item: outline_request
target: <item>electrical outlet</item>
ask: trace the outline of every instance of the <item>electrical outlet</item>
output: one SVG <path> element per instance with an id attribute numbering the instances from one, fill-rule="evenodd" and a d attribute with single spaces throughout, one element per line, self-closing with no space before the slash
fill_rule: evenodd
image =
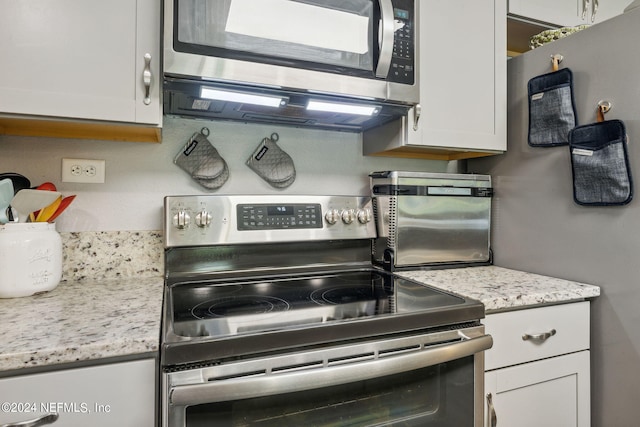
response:
<path id="1" fill-rule="evenodd" d="M 105 183 L 105 174 L 106 164 L 105 160 L 79 159 L 62 158 L 62 182 L 89 183 Z"/>

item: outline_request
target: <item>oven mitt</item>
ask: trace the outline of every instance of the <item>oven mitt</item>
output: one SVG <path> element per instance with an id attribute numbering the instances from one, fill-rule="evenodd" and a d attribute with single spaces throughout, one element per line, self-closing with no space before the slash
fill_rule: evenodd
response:
<path id="1" fill-rule="evenodd" d="M 633 194 L 633 186 L 627 149 L 627 137 L 624 123 L 619 120 L 610 120 L 577 127 L 569 133 L 569 143 L 572 168 L 574 199 L 579 205 L 597 206 L 625 205 L 631 201 Z"/>
<path id="2" fill-rule="evenodd" d="M 564 145 L 568 145 L 568 133 L 578 124 L 573 91 L 573 79 L 571 70 L 566 68 L 533 78 L 528 82 L 529 121 L 528 138 L 528 144 L 533 147 L 548 147 Z"/>
<path id="3" fill-rule="evenodd" d="M 296 173 L 292 158 L 276 144 L 279 138 L 277 133 L 273 133 L 270 138 L 264 138 L 246 162 L 249 167 L 269 184 L 276 188 L 285 188 L 291 185 L 295 181 Z"/>
<path id="4" fill-rule="evenodd" d="M 210 143 L 205 134 L 196 132 L 192 136 L 189 141 L 181 150 L 174 159 L 174 163 L 188 173 L 197 182 L 205 188 L 214 190 L 220 188 L 227 180 L 229 176 L 229 171 L 226 163 L 215 148 Z"/>

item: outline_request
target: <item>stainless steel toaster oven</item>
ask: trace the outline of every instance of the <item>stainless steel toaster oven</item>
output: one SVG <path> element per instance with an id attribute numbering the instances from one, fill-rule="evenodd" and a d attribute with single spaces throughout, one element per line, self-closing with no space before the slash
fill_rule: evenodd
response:
<path id="1" fill-rule="evenodd" d="M 490 239 L 491 205 L 492 196 L 491 177 L 487 175 L 389 171 L 370 173 L 377 233 L 373 246 L 374 261 L 389 270 L 405 267 L 461 265 L 491 263 Z"/>

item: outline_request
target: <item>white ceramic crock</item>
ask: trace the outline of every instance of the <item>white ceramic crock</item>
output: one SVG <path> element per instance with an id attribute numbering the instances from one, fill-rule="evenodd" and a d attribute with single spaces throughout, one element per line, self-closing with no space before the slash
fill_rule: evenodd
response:
<path id="1" fill-rule="evenodd" d="M 55 228 L 55 224 L 43 222 L 36 223 L 11 223 L 0 225 L 0 298 L 10 298 L 27 296 L 54 289 L 60 282 L 62 270 L 62 244 L 60 235 Z"/>

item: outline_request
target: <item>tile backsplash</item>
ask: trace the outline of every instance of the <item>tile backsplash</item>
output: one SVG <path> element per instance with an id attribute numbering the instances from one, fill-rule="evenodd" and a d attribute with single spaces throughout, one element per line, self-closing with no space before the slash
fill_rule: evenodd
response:
<path id="1" fill-rule="evenodd" d="M 108 232 L 60 232 L 63 248 L 63 258 L 62 281 L 82 281 L 83 279 L 100 280 L 162 276 L 164 269 L 164 255 L 162 235 L 161 231 L 112 231 Z"/>

